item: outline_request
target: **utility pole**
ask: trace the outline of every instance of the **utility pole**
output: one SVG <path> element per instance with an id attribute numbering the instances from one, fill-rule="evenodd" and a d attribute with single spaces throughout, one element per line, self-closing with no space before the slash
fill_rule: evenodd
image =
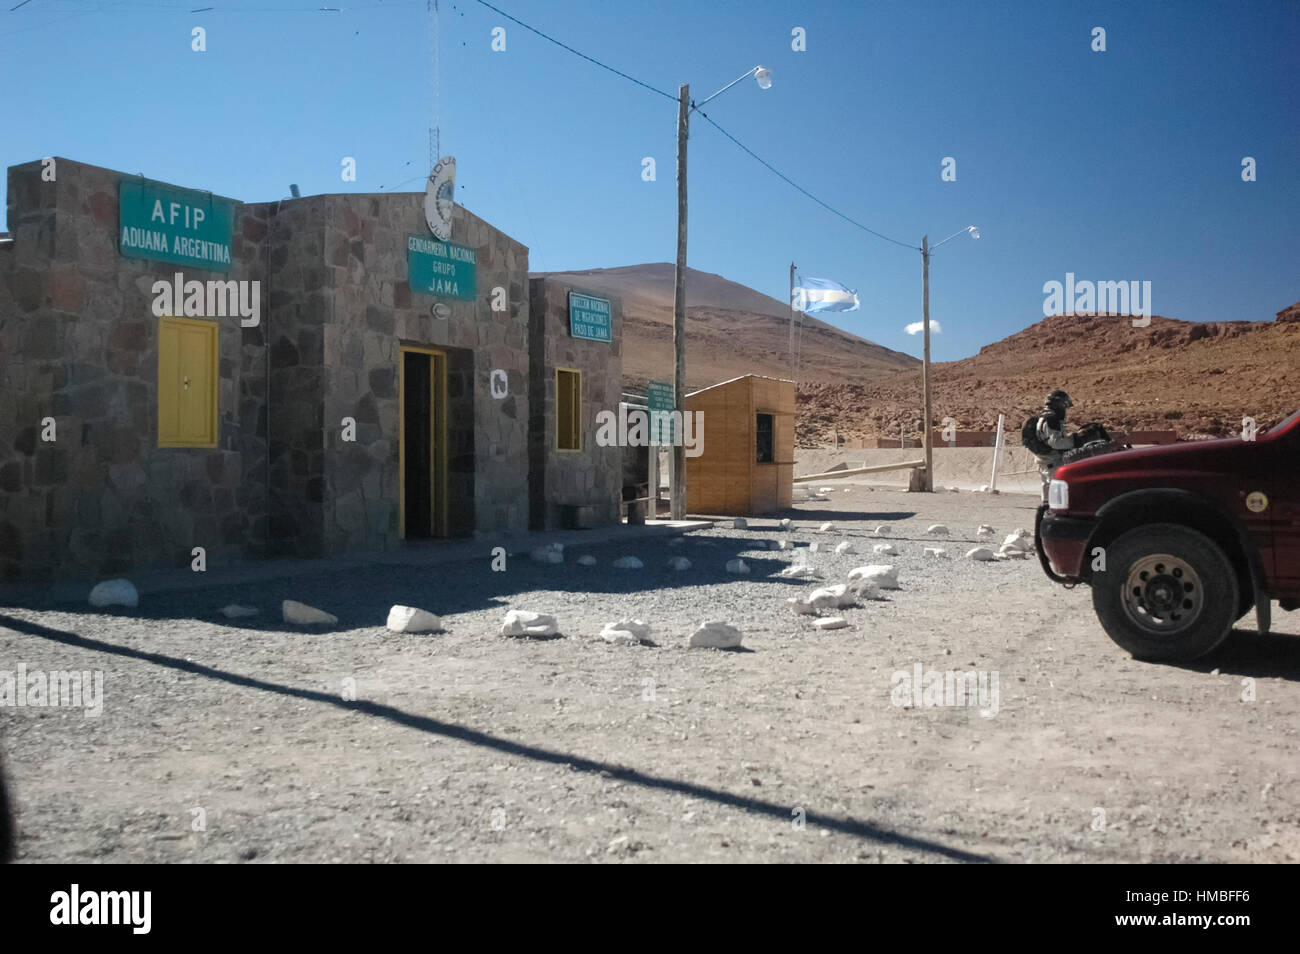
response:
<path id="1" fill-rule="evenodd" d="M 687 252 L 687 145 L 690 107 L 689 84 L 682 84 L 679 89 L 679 102 L 677 150 L 678 224 L 675 276 L 673 335 L 675 359 L 674 386 L 674 404 L 680 426 L 684 433 L 686 380 L 685 367 L 686 330 L 685 291 Z M 684 440 L 679 433 L 672 447 L 670 518 L 681 521 L 686 516 L 686 464 Z"/>
<path id="2" fill-rule="evenodd" d="M 923 236 L 921 249 L 923 261 L 923 417 L 922 425 L 923 433 L 925 466 L 921 489 L 925 492 L 933 492 L 933 453 L 931 429 L 932 412 L 931 401 L 930 356 L 929 281 L 929 267 L 930 255 L 927 236 Z"/>

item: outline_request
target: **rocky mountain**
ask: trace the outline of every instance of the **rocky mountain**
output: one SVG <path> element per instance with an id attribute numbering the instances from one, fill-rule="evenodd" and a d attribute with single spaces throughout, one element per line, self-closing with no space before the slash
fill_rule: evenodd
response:
<path id="1" fill-rule="evenodd" d="M 692 390 L 748 373 L 791 378 L 795 367 L 790 348 L 790 312 L 787 304 L 715 274 L 689 269 L 687 277 L 687 380 Z M 611 293 L 622 298 L 625 321 L 623 355 L 625 387 L 637 389 L 650 379 L 673 380 L 672 326 L 674 293 L 674 266 L 668 262 L 624 267 L 553 273 L 533 273 L 571 282 L 594 294 Z M 810 316 L 805 316 L 798 346 L 798 379 L 832 383 L 860 383 L 877 381 L 902 370 L 920 367 L 917 359 L 865 340 Z"/>

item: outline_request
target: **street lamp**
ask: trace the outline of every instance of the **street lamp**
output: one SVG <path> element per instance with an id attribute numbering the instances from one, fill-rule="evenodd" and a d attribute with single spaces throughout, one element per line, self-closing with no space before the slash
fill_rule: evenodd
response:
<path id="1" fill-rule="evenodd" d="M 980 239 L 978 227 L 971 225 L 954 233 L 932 247 L 928 246 L 928 236 L 923 237 L 921 247 L 923 262 L 923 432 L 925 464 L 924 476 L 918 489 L 927 492 L 933 492 L 932 421 L 930 367 L 929 275 L 930 256 L 933 250 L 961 234 L 970 234 L 973 239 Z"/>
<path id="2" fill-rule="evenodd" d="M 770 70 L 759 64 L 697 104 L 690 101 L 689 84 L 679 86 L 679 100 L 677 154 L 678 216 L 677 249 L 675 272 L 673 337 L 675 361 L 674 382 L 674 406 L 680 420 L 685 421 L 685 363 L 686 329 L 685 322 L 685 280 L 687 253 L 687 146 L 690 113 L 752 75 L 761 89 L 769 89 L 772 83 Z M 686 467 L 685 448 L 682 441 L 675 439 L 672 452 L 670 517 L 675 520 L 684 519 L 686 512 Z"/>

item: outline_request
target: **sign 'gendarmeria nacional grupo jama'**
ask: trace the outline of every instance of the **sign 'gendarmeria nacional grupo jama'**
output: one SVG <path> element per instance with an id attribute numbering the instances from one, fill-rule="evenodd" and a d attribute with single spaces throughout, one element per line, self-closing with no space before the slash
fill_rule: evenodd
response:
<path id="1" fill-rule="evenodd" d="M 408 240 L 408 277 L 410 289 L 414 292 L 466 301 L 476 299 L 476 250 L 470 247 L 412 235 Z"/>
<path id="2" fill-rule="evenodd" d="M 231 247 L 234 217 L 234 203 L 205 192 L 181 189 L 143 179 L 121 181 L 119 191 L 120 250 L 124 257 L 148 259 L 216 271 L 229 271 L 231 267 Z"/>

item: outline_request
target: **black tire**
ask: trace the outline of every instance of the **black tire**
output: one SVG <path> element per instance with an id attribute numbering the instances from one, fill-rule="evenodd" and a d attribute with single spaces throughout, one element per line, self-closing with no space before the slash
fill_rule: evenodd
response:
<path id="1" fill-rule="evenodd" d="M 1233 566 L 1221 548 L 1202 533 L 1178 524 L 1157 523 L 1138 527 L 1121 535 L 1105 548 L 1105 571 L 1094 572 L 1091 582 L 1093 602 L 1100 623 L 1113 641 L 1136 658 L 1157 661 L 1188 661 L 1207 654 L 1221 644 L 1230 633 L 1240 604 L 1239 588 Z"/>

